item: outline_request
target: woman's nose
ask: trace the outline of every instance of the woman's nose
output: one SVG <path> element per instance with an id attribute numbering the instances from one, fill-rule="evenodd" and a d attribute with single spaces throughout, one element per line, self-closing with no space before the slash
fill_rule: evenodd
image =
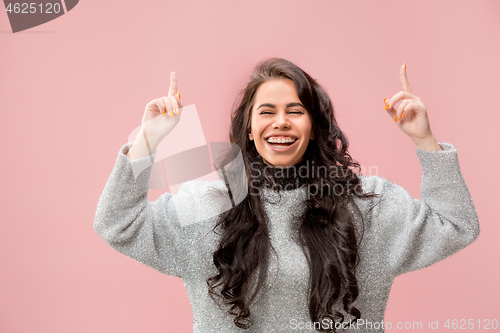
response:
<path id="1" fill-rule="evenodd" d="M 274 121 L 273 127 L 289 127 L 290 125 L 290 124 L 287 113 L 285 112 L 277 112 L 275 117 L 273 121 Z"/>

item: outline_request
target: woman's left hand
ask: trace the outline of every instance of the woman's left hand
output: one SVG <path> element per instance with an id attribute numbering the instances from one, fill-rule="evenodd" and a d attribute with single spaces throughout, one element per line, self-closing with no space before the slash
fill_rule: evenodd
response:
<path id="1" fill-rule="evenodd" d="M 427 141 L 434 138 L 431 131 L 426 108 L 421 99 L 413 94 L 406 73 L 406 63 L 400 67 L 400 78 L 402 90 L 388 100 L 384 98 L 384 102 L 387 103 L 385 108 L 389 114 L 398 125 L 402 131 L 411 137 L 414 141 L 416 143 Z M 400 100 L 401 102 L 396 111 L 394 107 Z"/>

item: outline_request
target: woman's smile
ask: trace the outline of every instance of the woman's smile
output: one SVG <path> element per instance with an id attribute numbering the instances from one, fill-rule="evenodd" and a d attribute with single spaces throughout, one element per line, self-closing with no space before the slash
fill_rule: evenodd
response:
<path id="1" fill-rule="evenodd" d="M 289 151 L 293 148 L 297 146 L 298 139 L 290 137 L 276 137 L 274 136 L 270 138 L 265 140 L 270 149 L 278 153 L 288 152 Z"/>

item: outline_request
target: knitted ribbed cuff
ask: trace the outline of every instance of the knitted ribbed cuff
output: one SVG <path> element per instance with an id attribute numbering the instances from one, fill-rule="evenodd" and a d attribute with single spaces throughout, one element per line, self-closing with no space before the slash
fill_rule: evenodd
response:
<path id="1" fill-rule="evenodd" d="M 121 147 L 119 153 L 120 158 L 127 160 L 131 167 L 135 181 L 140 176 L 143 171 L 147 169 L 150 171 L 154 162 L 155 158 L 157 154 L 157 150 L 151 155 L 147 156 L 137 159 L 131 161 L 128 157 L 127 154 L 132 146 L 133 142 L 129 142 Z M 149 180 L 149 173 L 147 177 L 147 180 Z"/>
<path id="2" fill-rule="evenodd" d="M 435 176 L 437 181 L 453 180 L 456 175 L 461 175 L 458 157 L 457 150 L 451 143 L 438 143 L 442 150 L 440 151 L 429 151 L 421 150 L 416 147 L 415 150 L 420 162 L 422 169 L 423 177 L 428 176 Z"/>

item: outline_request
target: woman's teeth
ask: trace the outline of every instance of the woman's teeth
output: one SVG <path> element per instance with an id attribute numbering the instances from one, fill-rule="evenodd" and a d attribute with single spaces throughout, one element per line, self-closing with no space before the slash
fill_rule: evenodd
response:
<path id="1" fill-rule="evenodd" d="M 296 141 L 296 139 L 290 138 L 270 138 L 266 140 L 268 141 L 268 142 L 273 144 L 274 143 L 278 143 L 282 144 L 286 143 L 287 144 L 292 143 Z"/>

